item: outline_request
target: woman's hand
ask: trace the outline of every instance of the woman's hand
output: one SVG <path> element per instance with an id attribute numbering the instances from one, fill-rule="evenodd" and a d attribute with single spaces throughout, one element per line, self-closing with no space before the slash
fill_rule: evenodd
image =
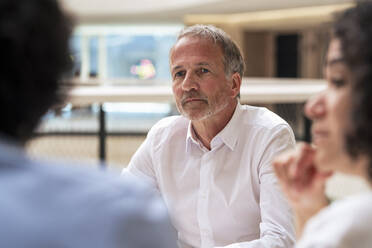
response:
<path id="1" fill-rule="evenodd" d="M 317 213 L 319 210 L 328 205 L 328 200 L 325 194 L 325 183 L 327 178 L 332 175 L 332 172 L 322 172 L 318 170 L 314 164 L 314 158 L 317 150 L 305 143 L 300 143 L 295 151 L 288 152 L 280 156 L 273 161 L 273 166 L 280 184 L 292 207 L 295 214 L 297 229 L 297 234 L 298 238 L 301 236 L 303 228 L 307 220 Z"/>

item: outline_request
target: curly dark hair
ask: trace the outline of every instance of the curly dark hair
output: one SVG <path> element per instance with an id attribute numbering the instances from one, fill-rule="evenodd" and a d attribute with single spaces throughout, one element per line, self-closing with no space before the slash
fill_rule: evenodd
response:
<path id="1" fill-rule="evenodd" d="M 22 143 L 28 140 L 42 117 L 52 105 L 59 103 L 65 95 L 61 82 L 62 77 L 70 70 L 72 64 L 69 55 L 69 39 L 72 29 L 72 19 L 62 12 L 57 0 L 0 0 L 0 7 L 0 89 L 0 102 L 1 110 L 0 133 Z"/>
<path id="2" fill-rule="evenodd" d="M 343 54 L 347 65 L 350 69 L 352 78 L 351 120 L 351 125 L 346 134 L 346 150 L 354 159 L 360 155 L 366 155 L 369 160 L 368 174 L 372 180 L 372 130 L 371 126 L 372 122 L 372 1 L 360 1 L 352 8 L 347 10 L 337 17 L 333 29 L 334 37 L 340 39 Z"/>

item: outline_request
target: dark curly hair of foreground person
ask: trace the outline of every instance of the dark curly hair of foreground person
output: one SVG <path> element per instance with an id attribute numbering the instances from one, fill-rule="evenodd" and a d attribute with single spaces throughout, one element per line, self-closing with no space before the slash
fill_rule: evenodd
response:
<path id="1" fill-rule="evenodd" d="M 350 155 L 355 158 L 359 155 L 366 155 L 370 161 L 370 165 L 368 171 L 369 177 L 372 178 L 372 87 L 372 1 L 360 1 L 355 8 L 349 9 L 337 18 L 333 30 L 334 37 L 340 39 L 345 61 L 349 68 L 352 76 L 352 91 L 351 114 L 351 124 L 346 135 L 346 148 Z"/>
<path id="2" fill-rule="evenodd" d="M 71 60 L 69 56 L 69 39 L 72 29 L 72 22 L 71 18 L 62 13 L 56 0 L 13 0 L 9 1 L 0 1 L 0 74 L 0 102 L 1 110 L 0 133 L 23 143 L 29 139 L 41 118 L 48 110 L 52 106 L 62 101 L 65 94 L 60 79 L 71 69 Z"/>

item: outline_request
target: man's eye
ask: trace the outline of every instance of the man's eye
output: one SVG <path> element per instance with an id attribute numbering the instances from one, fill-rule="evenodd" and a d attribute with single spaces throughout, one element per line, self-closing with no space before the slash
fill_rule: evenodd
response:
<path id="1" fill-rule="evenodd" d="M 201 68 L 201 72 L 204 73 L 208 73 L 209 71 L 209 70 L 205 68 Z"/>
<path id="2" fill-rule="evenodd" d="M 185 72 L 184 74 L 184 71 L 178 71 L 180 72 L 176 72 L 174 75 L 174 78 L 176 78 L 184 76 Z"/>

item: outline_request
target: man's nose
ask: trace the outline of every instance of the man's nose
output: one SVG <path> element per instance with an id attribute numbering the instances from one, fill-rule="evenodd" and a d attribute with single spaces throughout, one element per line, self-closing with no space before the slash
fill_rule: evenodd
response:
<path id="1" fill-rule="evenodd" d="M 187 72 L 185 77 L 182 83 L 182 90 L 187 91 L 194 90 L 198 90 L 199 88 L 199 83 L 196 75 L 191 72 Z"/>
<path id="2" fill-rule="evenodd" d="M 320 118 L 324 116 L 326 112 L 326 91 L 323 91 L 317 95 L 310 98 L 307 102 L 305 106 L 305 115 L 312 120 Z"/>

